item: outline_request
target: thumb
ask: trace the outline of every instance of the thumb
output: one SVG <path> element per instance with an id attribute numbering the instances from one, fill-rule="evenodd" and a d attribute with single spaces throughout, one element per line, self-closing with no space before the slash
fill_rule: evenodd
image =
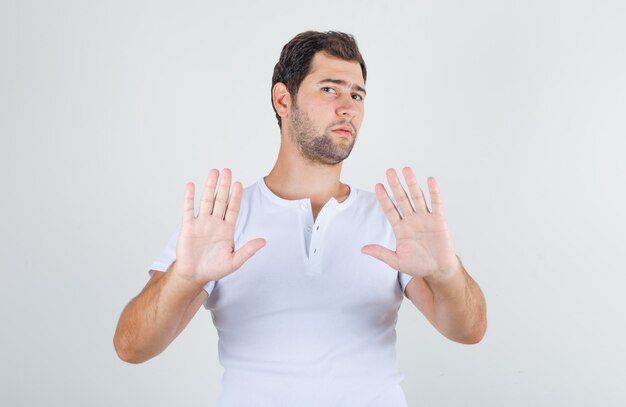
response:
<path id="1" fill-rule="evenodd" d="M 370 244 L 362 247 L 361 252 L 367 255 L 369 255 L 377 259 L 382 261 L 388 265 L 398 271 L 398 263 L 397 256 L 396 252 L 388 249 L 382 246 L 375 244 Z"/>
<path id="2" fill-rule="evenodd" d="M 234 253 L 233 262 L 234 270 L 238 269 L 251 257 L 259 250 L 264 247 L 266 243 L 265 239 L 258 238 L 247 242 L 247 243 Z"/>

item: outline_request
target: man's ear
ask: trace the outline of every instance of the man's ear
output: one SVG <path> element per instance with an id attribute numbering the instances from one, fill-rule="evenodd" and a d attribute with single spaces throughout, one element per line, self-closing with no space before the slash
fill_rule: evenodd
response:
<path id="1" fill-rule="evenodd" d="M 280 81 L 273 86 L 272 90 L 272 94 L 273 104 L 276 111 L 281 118 L 286 118 L 290 109 L 292 101 L 291 96 L 285 84 Z"/>

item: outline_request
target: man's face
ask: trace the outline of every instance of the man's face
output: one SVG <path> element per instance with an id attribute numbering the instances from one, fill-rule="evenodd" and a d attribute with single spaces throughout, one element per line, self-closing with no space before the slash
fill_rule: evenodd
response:
<path id="1" fill-rule="evenodd" d="M 313 58 L 310 72 L 301 84 L 289 114 L 290 136 L 303 156 L 310 161 L 325 165 L 336 165 L 348 157 L 356 140 L 363 117 L 365 93 L 363 77 L 359 63 L 354 61 L 347 61 L 319 52 Z"/>

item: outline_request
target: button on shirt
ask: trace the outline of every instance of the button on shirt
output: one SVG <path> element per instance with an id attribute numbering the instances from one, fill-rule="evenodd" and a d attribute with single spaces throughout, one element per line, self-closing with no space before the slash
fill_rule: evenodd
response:
<path id="1" fill-rule="evenodd" d="M 204 305 L 211 312 L 219 338 L 219 357 L 224 373 L 218 406 L 311 406 L 394 407 L 407 406 L 399 383 L 404 376 L 397 369 L 395 346 L 397 314 L 409 276 L 392 269 L 383 262 L 361 253 L 361 246 L 376 243 L 395 249 L 395 236 L 373 193 L 352 188 L 347 199 L 340 203 L 333 198 L 323 207 L 314 222 L 309 199 L 285 200 L 272 193 L 261 178 L 257 183 L 244 189 L 241 207 L 235 230 L 235 248 L 239 248 L 249 240 L 262 236 L 267 244 L 239 269 L 218 281 L 211 281 L 204 287 L 209 295 Z M 176 231 L 162 253 L 150 269 L 164 272 L 175 259 Z"/>

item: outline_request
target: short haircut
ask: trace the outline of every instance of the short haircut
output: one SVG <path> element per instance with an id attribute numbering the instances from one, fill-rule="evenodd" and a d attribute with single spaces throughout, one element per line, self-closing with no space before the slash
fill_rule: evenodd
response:
<path id="1" fill-rule="evenodd" d="M 367 76 L 366 66 L 355 39 L 352 35 L 346 33 L 333 31 L 324 32 L 306 31 L 297 35 L 283 47 L 279 60 L 274 68 L 272 79 L 272 91 L 275 84 L 281 82 L 285 84 L 295 103 L 297 97 L 297 93 L 302 82 L 310 72 L 311 62 L 315 54 L 321 51 L 333 56 L 349 61 L 354 61 L 360 64 L 364 82 Z M 272 103 L 279 125 L 282 129 L 282 121 L 273 104 L 273 94 Z"/>

